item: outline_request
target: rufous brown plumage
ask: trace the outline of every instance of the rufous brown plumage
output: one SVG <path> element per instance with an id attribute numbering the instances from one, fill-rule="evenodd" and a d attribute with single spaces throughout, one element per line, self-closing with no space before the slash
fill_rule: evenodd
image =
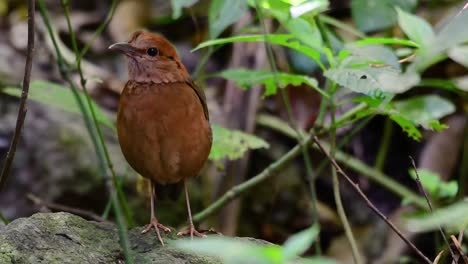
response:
<path id="1" fill-rule="evenodd" d="M 140 174 L 151 181 L 151 217 L 150 224 L 142 231 L 145 233 L 154 228 L 160 241 L 164 244 L 158 228 L 167 231 L 171 230 L 159 223 L 154 212 L 155 184 L 162 185 L 173 184 L 183 181 L 185 190 L 189 215 L 189 228 L 178 235 L 204 236 L 195 230 L 191 218 L 190 207 L 186 179 L 197 176 L 208 157 L 212 142 L 211 129 L 209 123 L 209 116 L 204 91 L 195 85 L 172 44 L 161 35 L 143 31 L 137 31 L 131 35 L 130 41 L 113 44 L 109 48 L 127 56 L 128 62 L 129 79 L 124 88 L 120 98 L 117 121 L 117 127 L 119 142 L 123 153 L 129 164 Z"/>

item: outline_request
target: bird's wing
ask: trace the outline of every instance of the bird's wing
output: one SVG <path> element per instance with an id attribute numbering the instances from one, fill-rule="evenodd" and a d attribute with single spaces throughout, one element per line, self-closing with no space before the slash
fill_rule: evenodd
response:
<path id="1" fill-rule="evenodd" d="M 203 89 L 196 85 L 192 80 L 185 81 L 196 93 L 202 105 L 206 119 L 209 121 L 209 114 L 207 106 L 206 97 L 204 92 Z"/>

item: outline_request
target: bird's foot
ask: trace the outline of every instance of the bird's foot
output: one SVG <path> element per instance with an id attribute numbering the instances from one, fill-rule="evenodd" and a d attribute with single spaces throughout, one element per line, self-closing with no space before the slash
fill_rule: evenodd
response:
<path id="1" fill-rule="evenodd" d="M 159 228 L 160 229 L 161 229 L 165 232 L 170 232 L 171 230 L 171 229 L 159 223 L 157 219 L 156 218 L 152 218 L 150 222 L 144 229 L 141 233 L 144 234 L 148 232 L 153 228 L 155 229 L 157 236 L 162 245 L 164 246 L 164 243 L 161 236 Z"/>
<path id="2" fill-rule="evenodd" d="M 199 232 L 195 229 L 193 225 L 188 226 L 190 227 L 185 228 L 187 229 L 181 231 L 177 233 L 177 236 L 183 236 L 190 235 L 191 238 L 193 238 L 193 236 L 202 237 L 200 238 L 208 237 L 204 234 Z"/>

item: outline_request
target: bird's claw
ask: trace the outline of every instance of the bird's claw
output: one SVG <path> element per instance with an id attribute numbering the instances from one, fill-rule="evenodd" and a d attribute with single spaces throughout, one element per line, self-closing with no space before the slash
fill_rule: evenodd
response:
<path id="1" fill-rule="evenodd" d="M 171 230 L 171 229 L 159 223 L 157 219 L 156 218 L 152 218 L 150 222 L 143 230 L 141 233 L 144 234 L 148 232 L 152 229 L 154 228 L 156 232 L 158 238 L 162 245 L 164 246 L 164 243 L 161 236 L 159 228 L 160 229 L 161 229 L 165 232 L 170 232 Z"/>
<path id="2" fill-rule="evenodd" d="M 202 237 L 200 238 L 208 237 L 204 234 L 199 232 L 195 229 L 193 225 L 188 226 L 190 227 L 185 228 L 187 229 L 181 231 L 177 233 L 177 236 L 183 236 L 190 235 L 191 238 L 193 238 L 193 236 Z"/>

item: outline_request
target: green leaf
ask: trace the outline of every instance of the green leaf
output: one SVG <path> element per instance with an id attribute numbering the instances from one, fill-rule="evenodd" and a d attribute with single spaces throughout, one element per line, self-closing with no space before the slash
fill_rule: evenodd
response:
<path id="1" fill-rule="evenodd" d="M 298 51 L 308 56 L 314 60 L 323 70 L 325 67 L 321 61 L 321 56 L 320 52 L 299 42 L 293 35 L 287 34 L 269 34 L 267 38 L 269 43 L 274 44 L 281 45 Z M 238 36 L 218 39 L 206 41 L 201 43 L 194 49 L 191 51 L 195 51 L 199 49 L 215 45 L 218 45 L 236 42 L 262 42 L 266 41 L 265 35 L 245 35 L 243 36 Z"/>
<path id="2" fill-rule="evenodd" d="M 71 89 L 58 84 L 45 81 L 36 80 L 30 83 L 30 88 L 28 98 L 34 101 L 69 112 L 82 115 L 82 113 L 76 101 Z M 92 101 L 92 106 L 95 112 L 97 120 L 102 124 L 112 129 L 115 129 L 115 125 L 103 112 L 99 106 Z M 21 97 L 21 91 L 19 88 L 11 87 L 6 87 L 1 91 L 12 96 Z M 78 90 L 78 95 L 85 104 L 87 110 L 86 95 L 82 92 Z"/>
<path id="3" fill-rule="evenodd" d="M 415 42 L 424 47 L 431 43 L 434 39 L 435 35 L 431 26 L 428 22 L 421 18 L 401 10 L 400 8 L 396 8 L 398 15 L 398 21 L 399 25 L 408 37 L 410 39 Z"/>
<path id="4" fill-rule="evenodd" d="M 227 129 L 215 124 L 212 125 L 213 135 L 213 143 L 209 157 L 209 159 L 215 161 L 220 159 L 227 158 L 231 160 L 237 159 L 243 156 L 245 152 L 251 149 L 269 148 L 269 144 L 262 139 L 252 135 L 236 130 L 231 130 Z"/>
<path id="5" fill-rule="evenodd" d="M 220 76 L 227 79 L 234 81 L 236 84 L 245 89 L 249 88 L 254 85 L 261 84 L 265 85 L 265 96 L 276 94 L 277 90 L 276 78 L 278 78 L 279 83 L 281 88 L 283 88 L 290 84 L 296 86 L 298 86 L 303 83 L 311 87 L 320 93 L 324 96 L 328 98 L 329 96 L 325 92 L 318 88 L 318 82 L 313 78 L 303 75 L 292 74 L 280 72 L 276 73 L 269 71 L 265 71 L 259 70 L 257 71 L 241 68 L 237 69 L 233 69 L 224 71 L 218 74 Z"/>
<path id="6" fill-rule="evenodd" d="M 419 75 L 413 72 L 400 73 L 399 71 L 391 67 L 383 67 L 379 68 L 367 67 L 363 67 L 358 69 L 332 69 L 325 71 L 325 76 L 335 82 L 351 90 L 371 96 L 380 97 L 386 94 L 394 94 L 403 93 L 419 83 Z"/>
<path id="7" fill-rule="evenodd" d="M 314 21 L 315 20 L 308 21 L 304 19 L 297 17 L 299 18 L 290 18 L 285 21 L 280 21 L 285 27 L 288 31 L 290 33 L 303 43 L 311 47 L 319 50 L 323 43 L 322 38 L 318 29 Z"/>
<path id="8" fill-rule="evenodd" d="M 408 119 L 401 115 L 397 114 L 393 114 L 389 117 L 394 121 L 406 132 L 409 137 L 417 141 L 421 140 L 422 135 L 421 133 L 411 120 Z"/>
<path id="9" fill-rule="evenodd" d="M 438 125 L 431 121 L 440 119 L 445 116 L 451 114 L 455 112 L 455 107 L 452 102 L 437 95 L 427 95 L 423 96 L 418 96 L 396 102 L 394 104 L 395 109 L 402 115 L 407 119 L 412 121 L 414 123 L 422 126 L 427 129 L 431 129 L 433 125 Z"/>
<path id="10" fill-rule="evenodd" d="M 181 16 L 183 7 L 184 8 L 190 7 L 199 1 L 197 0 L 171 0 L 172 7 L 173 11 L 172 18 L 175 19 L 179 18 Z"/>
<path id="11" fill-rule="evenodd" d="M 450 49 L 449 48 L 448 54 L 451 59 L 467 68 L 468 68 L 468 45 L 463 45 L 465 46 L 456 46 Z"/>
<path id="12" fill-rule="evenodd" d="M 297 233 L 290 237 L 288 239 L 283 245 L 282 251 L 283 253 L 284 261 L 292 260 L 294 258 L 299 256 L 305 252 L 313 243 L 316 239 L 319 233 L 319 226 L 315 224 L 312 226 L 298 233 Z"/>
<path id="13" fill-rule="evenodd" d="M 449 232 L 457 232 L 457 233 L 461 230 L 465 229 L 468 224 L 468 200 L 465 199 L 456 203 L 451 205 L 444 208 L 436 209 L 433 213 L 429 213 L 424 216 L 423 217 L 409 220 L 407 224 L 408 229 L 415 232 L 424 232 L 438 230 L 440 226 L 447 228 Z"/>
<path id="14" fill-rule="evenodd" d="M 384 64 L 391 66 L 395 69 L 400 70 L 400 64 L 397 57 L 391 49 L 382 45 L 370 45 L 362 46 L 350 44 L 345 46 L 351 54 L 341 61 L 340 67 L 345 68 L 350 68 L 354 65 Z"/>
<path id="15" fill-rule="evenodd" d="M 446 182 L 442 181 L 440 175 L 431 171 L 424 169 L 418 169 L 418 173 L 421 183 L 425 189 L 430 195 L 431 197 L 436 199 L 447 198 L 451 198 L 455 197 L 458 191 L 458 185 L 456 181 L 452 181 Z M 414 169 L 411 169 L 409 172 L 411 177 L 416 180 L 416 173 Z"/>
<path id="16" fill-rule="evenodd" d="M 354 42 L 354 44 L 361 45 L 372 45 L 377 44 L 396 45 L 401 45 L 411 47 L 418 48 L 421 46 L 417 43 L 409 40 L 394 38 L 384 38 L 368 37 Z"/>
<path id="17" fill-rule="evenodd" d="M 397 6 L 406 11 L 409 11 L 415 7 L 417 3 L 417 0 L 351 0 L 351 8 L 353 20 L 355 21 L 358 28 L 362 31 L 366 32 L 375 31 L 387 28 L 393 26 L 396 22 L 396 12 L 394 11 L 394 7 Z"/>
<path id="18" fill-rule="evenodd" d="M 259 264 L 280 263 L 282 257 L 280 247 L 276 245 L 269 244 L 263 245 L 256 244 L 245 239 L 223 237 L 219 236 L 210 236 L 206 238 L 190 240 L 186 239 L 181 239 L 171 242 L 170 246 L 190 252 L 195 252 L 198 254 L 204 254 L 219 257 L 224 263 L 231 264 L 246 263 Z"/>
<path id="19" fill-rule="evenodd" d="M 248 10 L 248 6 L 246 0 L 231 0 L 227 1 L 221 0 L 213 0 L 211 3 L 209 13 L 209 33 L 211 40 L 217 37 L 228 27 L 239 20 Z"/>

